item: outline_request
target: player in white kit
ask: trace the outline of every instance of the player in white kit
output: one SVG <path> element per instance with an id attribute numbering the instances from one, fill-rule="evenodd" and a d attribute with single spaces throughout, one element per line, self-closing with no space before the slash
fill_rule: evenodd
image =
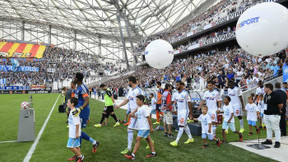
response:
<path id="1" fill-rule="evenodd" d="M 214 136 L 216 136 L 217 120 L 217 115 L 216 111 L 221 108 L 221 99 L 220 94 L 218 90 L 214 89 L 214 85 L 213 82 L 209 81 L 208 83 L 207 81 L 207 87 L 208 91 L 205 92 L 203 98 L 203 99 L 198 108 L 198 110 L 200 110 L 206 101 L 206 104 L 208 108 L 208 114 L 210 115 L 212 123 L 212 130 L 211 134 Z"/>
<path id="2" fill-rule="evenodd" d="M 127 95 L 127 99 L 126 99 L 119 105 L 115 106 L 116 110 L 117 109 L 127 104 L 128 102 L 128 108 L 131 113 L 132 111 L 138 107 L 136 101 L 136 96 L 137 96 L 142 94 L 142 90 L 137 86 L 137 81 L 135 77 L 134 76 L 130 76 L 129 78 L 128 76 L 128 84 L 130 88 Z M 136 127 L 137 118 L 132 118 L 131 116 L 130 123 L 128 126 L 127 133 L 128 131 L 128 144 L 127 148 L 123 151 L 122 150 L 121 154 L 129 154 L 127 153 L 131 152 L 133 139 L 133 130 L 134 130 L 138 129 Z"/>
<path id="3" fill-rule="evenodd" d="M 184 90 L 185 86 L 185 85 L 183 82 L 179 81 L 177 81 L 176 86 L 177 92 L 173 94 L 172 99 L 172 101 L 165 107 L 166 109 L 173 105 L 175 102 L 177 105 L 177 116 L 179 129 L 178 134 L 176 140 L 169 144 L 175 147 L 177 146 L 180 139 L 184 131 L 185 131 L 187 135 L 190 138 L 184 143 L 187 144 L 194 142 L 194 140 L 191 135 L 190 130 L 187 124 L 187 122 L 190 110 L 192 110 L 191 98 L 186 90 Z"/>
<path id="4" fill-rule="evenodd" d="M 237 87 L 235 86 L 233 81 L 229 81 L 228 84 L 228 95 L 231 99 L 230 105 L 231 104 L 233 106 L 234 112 L 234 116 L 237 117 L 238 117 L 240 124 L 240 130 L 239 132 L 243 134 L 244 130 L 244 124 L 242 116 L 242 111 L 245 111 L 244 106 L 241 90 Z M 228 132 L 228 129 L 227 130 Z"/>
<path id="5" fill-rule="evenodd" d="M 256 94 L 254 100 L 253 98 L 254 103 L 257 103 L 255 104 L 259 103 L 259 95 L 261 95 L 261 93 L 264 97 L 265 94 L 263 82 L 261 80 L 258 82 L 258 86 L 256 90 Z"/>

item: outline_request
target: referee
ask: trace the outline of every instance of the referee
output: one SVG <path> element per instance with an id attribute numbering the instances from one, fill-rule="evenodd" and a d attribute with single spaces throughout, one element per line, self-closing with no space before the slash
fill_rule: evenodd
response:
<path id="1" fill-rule="evenodd" d="M 102 124 L 105 118 L 105 122 L 106 124 L 104 125 L 107 125 L 108 121 L 109 115 L 115 120 L 116 124 L 113 126 L 116 127 L 120 125 L 119 121 L 114 113 L 114 106 L 113 106 L 115 102 L 114 99 L 112 91 L 108 88 L 107 87 L 105 84 L 101 84 L 100 87 L 102 90 L 104 94 L 104 98 L 105 106 L 104 110 L 102 114 L 102 117 L 100 121 L 100 124 L 93 125 L 96 126 L 94 127 L 101 128 L 102 126 Z"/>
<path id="2" fill-rule="evenodd" d="M 267 140 L 261 143 L 264 144 L 272 145 L 272 138 L 273 132 L 274 130 L 275 136 L 275 143 L 274 148 L 280 148 L 280 144 L 281 136 L 279 124 L 280 120 L 281 109 L 283 108 L 283 104 L 281 101 L 281 96 L 273 91 L 273 86 L 271 83 L 267 83 L 269 84 L 266 84 L 264 89 L 266 94 L 265 93 L 264 101 L 265 105 L 264 112 L 264 120 L 266 125 L 267 131 Z M 267 109 L 266 107 L 267 105 Z"/>

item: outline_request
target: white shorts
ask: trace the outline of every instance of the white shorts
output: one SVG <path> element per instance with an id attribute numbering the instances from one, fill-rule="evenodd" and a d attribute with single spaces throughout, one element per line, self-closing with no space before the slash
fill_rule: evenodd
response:
<path id="1" fill-rule="evenodd" d="M 164 114 L 163 122 L 169 125 L 171 124 L 172 126 L 173 122 L 173 116 L 171 111 L 166 111 Z"/>
<path id="2" fill-rule="evenodd" d="M 208 111 L 208 115 L 209 114 L 211 118 L 211 122 L 217 122 L 217 115 L 216 110 L 214 111 Z"/>
<path id="3" fill-rule="evenodd" d="M 128 126 L 128 130 L 129 129 L 137 130 L 137 118 L 132 117 L 134 118 L 132 118 L 131 116 L 130 123 Z"/>
<path id="4" fill-rule="evenodd" d="M 186 126 L 187 125 L 187 121 L 189 112 L 185 111 L 181 111 L 179 112 L 178 110 L 177 114 L 178 126 Z"/>
<path id="5" fill-rule="evenodd" d="M 242 116 L 241 105 L 237 104 L 235 104 L 234 106 L 233 104 L 234 116 L 239 117 L 237 116 Z"/>

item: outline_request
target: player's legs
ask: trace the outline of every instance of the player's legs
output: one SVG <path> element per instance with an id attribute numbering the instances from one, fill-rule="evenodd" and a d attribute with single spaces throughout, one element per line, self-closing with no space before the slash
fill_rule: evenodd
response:
<path id="1" fill-rule="evenodd" d="M 115 121 L 116 122 L 118 122 L 118 120 L 114 112 L 111 112 L 110 115 Z"/>
<path id="2" fill-rule="evenodd" d="M 150 150 L 152 153 L 156 151 L 155 150 L 153 142 L 150 135 L 149 134 L 147 138 L 146 139 L 146 140 L 150 148 Z"/>
<path id="3" fill-rule="evenodd" d="M 168 127 L 168 133 L 170 137 L 173 137 L 172 132 L 173 117 L 172 113 L 173 112 L 170 111 L 166 112 L 167 118 L 166 119 L 168 120 L 166 120 Z"/>
<path id="4" fill-rule="evenodd" d="M 81 148 L 80 147 L 76 147 L 76 148 L 81 154 Z"/>
<path id="5" fill-rule="evenodd" d="M 130 151 L 132 150 L 133 134 L 133 130 L 136 129 L 136 125 L 137 119 L 135 118 L 130 118 L 130 123 L 127 130 L 128 136 L 127 138 L 128 142 L 127 147 L 123 152 L 122 150 L 121 154 L 126 154 Z"/>
<path id="6" fill-rule="evenodd" d="M 178 120 L 178 124 L 179 128 L 176 140 L 177 145 L 184 131 L 184 126 L 188 123 L 185 123 L 186 117 L 186 115 L 184 113 L 178 112 L 177 116 Z"/>
<path id="7" fill-rule="evenodd" d="M 210 115 L 212 123 L 211 130 L 213 132 L 211 132 L 213 136 L 216 136 L 217 124 L 216 126 L 217 120 L 217 114 L 215 109 L 214 111 L 211 111 L 207 113 Z"/>
<path id="8" fill-rule="evenodd" d="M 242 117 L 242 113 L 240 105 L 233 105 L 234 111 L 234 116 L 237 117 L 238 117 L 240 125 L 240 132 L 243 133 L 244 131 L 244 122 Z"/>
<path id="9" fill-rule="evenodd" d="M 233 131 L 231 132 L 238 134 L 239 137 L 239 141 L 242 142 L 243 140 L 243 136 L 241 132 L 237 131 L 236 132 L 235 123 L 230 123 L 228 124 L 229 128 Z"/>
<path id="10" fill-rule="evenodd" d="M 259 124 L 259 128 L 262 128 L 262 113 L 260 113 Z"/>
<path id="11" fill-rule="evenodd" d="M 114 112 L 113 107 L 111 107 L 112 111 L 110 114 L 110 116 L 114 119 L 116 123 L 115 123 L 114 127 L 116 127 L 120 126 L 119 120 L 116 116 Z"/>
<path id="12" fill-rule="evenodd" d="M 82 143 L 82 139 L 83 139 L 90 142 L 93 146 L 93 150 L 92 152 L 98 151 L 97 150 L 97 148 L 99 144 L 99 142 L 98 142 L 94 139 L 89 136 L 89 135 L 84 132 L 82 128 L 85 128 L 87 124 L 87 122 L 89 118 L 89 113 L 90 113 L 89 111 L 87 116 L 87 113 L 84 117 L 84 114 L 82 117 L 80 113 L 81 125 L 81 133 L 80 140 L 80 144 Z"/>
<path id="13" fill-rule="evenodd" d="M 223 121 L 222 127 L 222 131 L 223 141 L 227 142 L 226 141 L 226 135 L 225 131 L 228 127 L 228 123 L 225 121 Z M 230 129 L 231 129 L 231 128 L 230 127 Z"/>
<path id="14" fill-rule="evenodd" d="M 224 140 L 226 143 L 226 135 L 225 130 L 227 129 L 222 129 L 223 142 Z"/>
<path id="15" fill-rule="evenodd" d="M 207 139 L 207 134 L 206 133 L 202 133 L 201 137 L 203 141 L 204 145 L 207 144 L 207 140 L 206 137 Z"/>
<path id="16" fill-rule="evenodd" d="M 105 109 L 102 113 L 102 117 L 100 121 L 100 125 L 102 125 L 103 122 L 106 117 L 106 111 Z"/>
<path id="17" fill-rule="evenodd" d="M 127 147 L 130 152 L 132 148 L 133 136 L 133 130 L 129 129 L 127 130 L 128 134 L 128 143 Z"/>
<path id="18" fill-rule="evenodd" d="M 164 128 L 164 136 L 168 136 L 167 129 L 167 125 L 165 119 L 165 115 L 164 118 L 163 122 Z"/>
<path id="19" fill-rule="evenodd" d="M 82 139 L 83 139 L 90 142 L 90 143 L 94 145 L 95 143 L 96 145 L 96 140 L 92 138 L 87 134 L 83 131 L 81 131 L 81 138 L 80 142 L 82 143 Z"/>
<path id="20" fill-rule="evenodd" d="M 107 106 L 106 115 L 105 120 L 107 125 L 108 123 L 108 119 L 111 113 L 112 111 L 113 113 L 113 107 L 111 106 Z"/>
<path id="21" fill-rule="evenodd" d="M 72 151 L 75 155 L 67 160 L 71 161 L 76 160 L 78 158 L 82 158 L 82 155 L 80 149 L 80 139 L 78 138 L 79 139 L 73 138 L 69 138 L 67 144 L 67 148 Z"/>
<path id="22" fill-rule="evenodd" d="M 179 124 L 179 128 L 176 140 L 177 145 L 184 131 L 184 126 L 180 125 Z"/>
<path id="23" fill-rule="evenodd" d="M 188 114 L 188 112 L 178 112 L 178 123 L 179 129 L 178 134 L 176 140 L 170 143 L 173 146 L 177 146 L 180 139 L 183 133 L 183 131 L 185 131 L 189 138 L 185 143 L 186 144 L 188 144 L 194 142 L 194 140 L 191 135 L 190 130 L 187 124 Z"/>
<path id="24" fill-rule="evenodd" d="M 243 132 L 244 132 L 244 122 L 242 116 L 238 116 L 238 117 L 240 124 L 240 131 Z"/>
<path id="25" fill-rule="evenodd" d="M 161 104 L 156 104 L 156 117 L 157 121 L 153 124 L 159 124 L 160 122 L 160 108 Z"/>
<path id="26" fill-rule="evenodd" d="M 259 126 L 263 127 L 263 128 L 265 131 L 266 127 L 264 120 L 264 113 L 261 113 L 260 116 L 261 121 L 261 125 Z"/>
<path id="27" fill-rule="evenodd" d="M 70 150 L 76 155 L 78 156 L 76 157 L 81 157 L 83 155 L 77 150 L 79 149 L 73 148 L 69 148 L 69 150 Z"/>
<path id="28" fill-rule="evenodd" d="M 252 133 L 253 129 L 252 131 L 252 125 L 249 125 L 249 135 L 253 135 L 253 131 Z"/>
<path id="29" fill-rule="evenodd" d="M 168 136 L 167 127 L 167 112 L 165 112 L 163 118 L 164 132 L 164 136 Z"/>
<path id="30" fill-rule="evenodd" d="M 186 124 L 186 127 L 185 125 L 184 129 L 189 139 L 193 139 L 192 135 L 191 134 L 189 126 Z"/>
<path id="31" fill-rule="evenodd" d="M 133 151 L 134 157 L 135 155 L 138 150 L 139 149 L 142 138 L 142 137 L 137 136 L 135 144 Z"/>

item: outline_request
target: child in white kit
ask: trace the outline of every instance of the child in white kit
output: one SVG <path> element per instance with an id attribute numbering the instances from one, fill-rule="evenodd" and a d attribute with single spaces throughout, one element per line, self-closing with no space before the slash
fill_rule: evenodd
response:
<path id="1" fill-rule="evenodd" d="M 208 139 L 212 141 L 212 140 L 216 141 L 217 146 L 220 146 L 221 143 L 219 138 L 218 138 L 211 133 L 211 129 L 212 121 L 210 115 L 206 112 L 208 111 L 208 107 L 207 106 L 203 106 L 202 109 L 202 113 L 197 120 L 197 118 L 193 119 L 196 121 L 200 121 L 201 123 L 202 133 L 202 137 L 204 144 L 202 147 L 203 148 L 207 148 L 208 146 L 207 139 L 207 135 L 208 137 Z"/>
<path id="2" fill-rule="evenodd" d="M 143 106 L 145 98 L 143 95 L 140 95 L 136 96 L 136 102 L 138 107 L 131 113 L 131 117 L 136 117 L 137 119 L 137 124 L 138 132 L 134 148 L 132 153 L 130 154 L 132 155 L 124 155 L 127 159 L 134 160 L 135 160 L 135 155 L 138 150 L 140 146 L 141 141 L 143 138 L 146 139 L 147 142 L 150 148 L 151 153 L 147 155 L 146 154 L 146 158 L 156 157 L 156 153 L 155 150 L 154 145 L 151 139 L 150 133 L 154 132 L 153 131 L 151 119 L 149 112 L 147 110 L 146 111 L 144 106 Z"/>
<path id="3" fill-rule="evenodd" d="M 77 160 L 77 162 L 82 162 L 84 158 L 84 155 L 81 154 L 80 145 L 81 128 L 81 124 L 79 115 L 76 117 L 72 114 L 73 110 L 74 110 L 76 105 L 78 104 L 78 100 L 75 98 L 71 98 L 70 100 L 69 98 L 67 105 L 71 110 L 69 114 L 68 120 L 69 128 L 69 138 L 67 144 L 67 148 L 71 150 L 75 155 L 72 158 L 68 159 L 69 161 L 78 159 Z"/>
<path id="4" fill-rule="evenodd" d="M 260 119 L 259 117 L 260 121 L 260 125 L 259 129 L 263 128 L 265 131 L 266 127 L 264 121 L 264 108 L 265 106 L 264 105 L 263 94 L 260 94 L 259 97 L 258 107 L 260 114 Z"/>
<path id="5" fill-rule="evenodd" d="M 258 135 L 259 133 L 259 128 L 257 126 L 257 117 L 259 117 L 259 113 L 258 106 L 254 103 L 253 102 L 253 97 L 251 96 L 249 97 L 248 98 L 248 102 L 246 106 L 245 105 L 245 109 L 247 112 L 247 119 L 249 127 L 250 132 L 249 133 L 248 135 L 250 136 L 253 135 L 252 131 L 254 126 L 256 129 Z"/>
<path id="6" fill-rule="evenodd" d="M 153 93 L 150 93 L 149 99 L 150 97 L 151 101 L 151 106 L 152 108 L 150 114 L 150 118 L 151 116 L 151 114 L 156 114 L 156 102 L 157 102 L 156 98 L 155 98 Z"/>
<path id="7" fill-rule="evenodd" d="M 222 126 L 222 131 L 223 139 L 222 143 L 227 143 L 226 139 L 226 135 L 225 130 L 229 127 L 232 131 L 233 132 L 239 135 L 239 141 L 242 142 L 243 140 L 243 136 L 238 130 L 237 132 L 235 128 L 234 113 L 234 109 L 232 105 L 230 104 L 231 98 L 229 96 L 225 96 L 224 100 L 224 104 L 223 109 L 222 111 L 218 110 L 217 109 L 217 113 L 224 113 L 224 120 Z"/>

